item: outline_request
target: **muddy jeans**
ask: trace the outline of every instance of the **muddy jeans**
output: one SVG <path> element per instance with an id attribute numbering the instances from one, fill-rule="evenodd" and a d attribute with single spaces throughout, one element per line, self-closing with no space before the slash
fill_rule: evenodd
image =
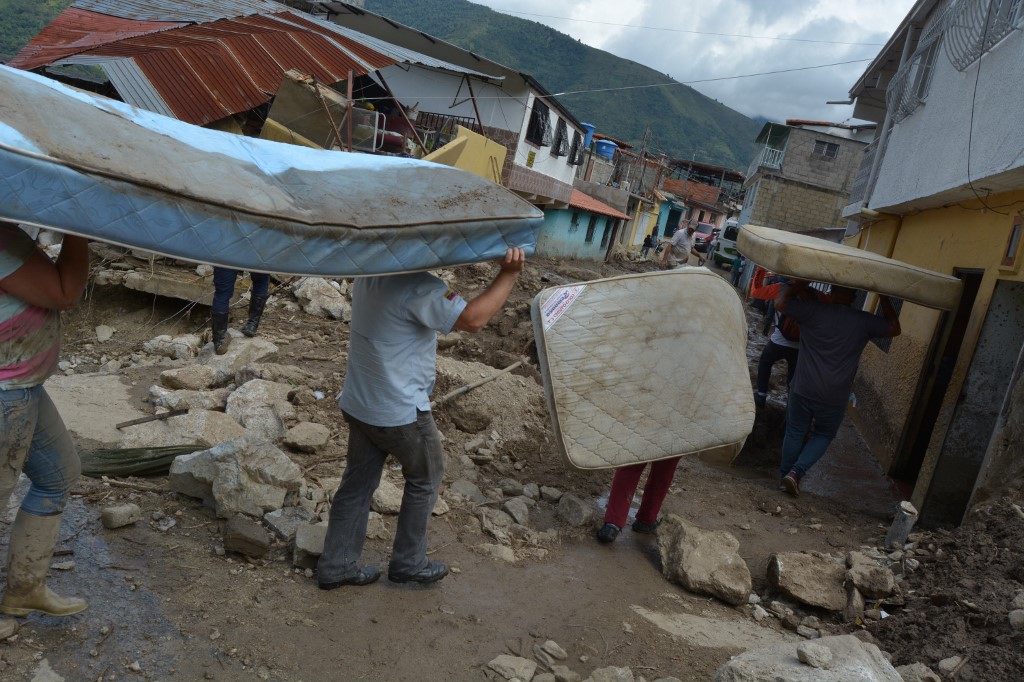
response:
<path id="1" fill-rule="evenodd" d="M 0 390 L 0 510 L 5 508 L 22 472 L 31 480 L 31 486 L 20 507 L 23 511 L 38 516 L 56 515 L 62 512 L 70 489 L 80 475 L 81 465 L 77 452 L 58 412 L 42 385 L 24 389 Z"/>
<path id="2" fill-rule="evenodd" d="M 333 499 L 323 553 L 318 562 L 318 580 L 322 583 L 353 577 L 360 568 L 357 564 L 365 539 L 371 498 L 379 483 L 385 461 L 390 453 L 401 463 L 405 483 L 389 567 L 390 573 L 411 574 L 426 568 L 426 530 L 444 473 L 444 460 L 439 432 L 430 412 L 417 412 L 417 422 L 395 427 L 379 427 L 370 425 L 344 414 L 350 428 L 347 455 L 347 465 L 339 488 Z"/>

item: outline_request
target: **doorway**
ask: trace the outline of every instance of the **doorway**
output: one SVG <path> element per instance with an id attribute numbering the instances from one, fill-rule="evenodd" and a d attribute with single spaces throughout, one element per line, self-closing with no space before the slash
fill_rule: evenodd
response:
<path id="1" fill-rule="evenodd" d="M 999 280 L 996 285 L 977 344 L 952 417 L 922 509 L 921 524 L 928 526 L 957 526 L 963 521 L 969 503 L 1021 350 L 1024 345 L 1024 282 Z"/>

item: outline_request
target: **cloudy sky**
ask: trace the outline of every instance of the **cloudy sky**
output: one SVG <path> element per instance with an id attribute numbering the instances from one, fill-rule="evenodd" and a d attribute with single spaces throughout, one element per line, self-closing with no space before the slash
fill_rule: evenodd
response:
<path id="1" fill-rule="evenodd" d="M 874 58 L 913 5 L 912 0 L 634 0 L 472 0 L 502 12 L 544 23 L 589 45 L 663 72 L 680 83 Z M 852 106 L 826 105 L 827 100 L 847 100 L 849 89 L 870 62 L 863 62 L 787 73 L 692 84 L 699 91 L 749 116 L 762 115 L 774 120 L 797 118 L 843 121 L 852 115 Z"/>

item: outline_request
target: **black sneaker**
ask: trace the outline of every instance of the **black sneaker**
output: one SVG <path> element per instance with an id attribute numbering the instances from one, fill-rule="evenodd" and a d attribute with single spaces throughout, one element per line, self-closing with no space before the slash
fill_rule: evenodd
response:
<path id="1" fill-rule="evenodd" d="M 602 543 L 609 543 L 614 542 L 621 530 L 618 526 L 610 523 L 605 523 L 596 533 L 597 540 Z"/>
<path id="2" fill-rule="evenodd" d="M 634 532 L 644 534 L 654 534 L 661 522 L 660 519 L 650 524 L 637 520 L 634 521 L 631 527 Z"/>

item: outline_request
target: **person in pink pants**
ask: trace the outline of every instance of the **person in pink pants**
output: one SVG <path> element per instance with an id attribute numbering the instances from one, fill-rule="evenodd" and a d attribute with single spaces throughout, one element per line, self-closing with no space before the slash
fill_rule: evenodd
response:
<path id="1" fill-rule="evenodd" d="M 642 473 L 648 463 L 639 463 L 618 468 L 615 473 L 610 492 L 603 525 L 597 532 L 597 540 L 603 543 L 610 543 L 614 541 L 627 521 L 630 506 Z M 681 457 L 678 456 L 650 463 L 650 471 L 645 484 L 641 503 L 632 526 L 634 533 L 653 534 L 659 523 L 658 514 L 672 482 L 677 465 Z"/>

